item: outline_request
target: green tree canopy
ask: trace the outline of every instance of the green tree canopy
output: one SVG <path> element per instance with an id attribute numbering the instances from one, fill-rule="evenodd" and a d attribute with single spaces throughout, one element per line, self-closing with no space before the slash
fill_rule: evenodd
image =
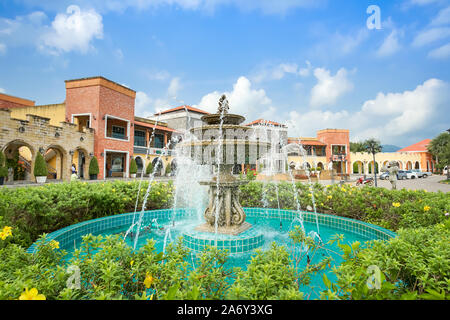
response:
<path id="1" fill-rule="evenodd" d="M 446 166 L 450 166 L 450 133 L 446 132 L 439 135 L 432 140 L 428 146 L 428 151 L 436 158 L 437 162 L 437 167 L 442 169 Z"/>
<path id="2" fill-rule="evenodd" d="M 350 142 L 350 152 L 366 152 L 366 150 L 364 146 L 364 142 Z"/>
<path id="3" fill-rule="evenodd" d="M 363 144 L 365 151 L 371 154 L 375 154 L 380 152 L 382 151 L 382 147 L 379 141 L 373 138 L 366 140 Z"/>

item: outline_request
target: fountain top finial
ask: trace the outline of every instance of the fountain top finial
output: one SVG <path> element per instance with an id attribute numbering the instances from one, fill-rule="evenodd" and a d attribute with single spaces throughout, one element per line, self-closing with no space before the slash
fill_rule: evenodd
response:
<path id="1" fill-rule="evenodd" d="M 229 109 L 229 103 L 225 94 L 223 94 L 219 100 L 219 104 L 218 111 L 219 114 L 227 114 Z"/>

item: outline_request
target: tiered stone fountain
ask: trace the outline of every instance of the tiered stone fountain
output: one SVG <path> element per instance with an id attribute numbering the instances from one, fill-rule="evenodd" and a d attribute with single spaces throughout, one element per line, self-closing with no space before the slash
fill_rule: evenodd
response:
<path id="1" fill-rule="evenodd" d="M 246 220 L 246 215 L 239 202 L 239 187 L 249 181 L 236 179 L 232 174 L 233 167 L 237 164 L 254 164 L 270 146 L 269 142 L 261 141 L 253 136 L 253 127 L 239 125 L 245 121 L 244 116 L 228 113 L 229 107 L 225 94 L 220 99 L 217 113 L 203 116 L 201 119 L 205 125 L 200 127 L 192 128 L 191 132 L 198 140 L 185 143 L 183 147 L 201 148 L 203 154 L 210 151 L 212 155 L 210 158 L 202 156 L 201 164 L 210 164 L 218 169 L 211 181 L 201 181 L 200 184 L 209 187 L 209 203 L 204 213 L 205 223 L 197 227 L 196 231 L 233 235 L 238 235 L 252 227 Z M 231 137 L 226 134 L 230 132 L 240 133 Z M 255 158 L 250 156 L 251 149 L 256 152 Z M 244 161 L 238 162 L 238 153 Z M 231 154 L 232 161 L 225 158 Z"/>

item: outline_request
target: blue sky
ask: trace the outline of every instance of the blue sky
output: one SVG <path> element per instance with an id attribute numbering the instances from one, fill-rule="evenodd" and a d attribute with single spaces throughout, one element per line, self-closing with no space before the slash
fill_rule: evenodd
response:
<path id="1" fill-rule="evenodd" d="M 349 128 L 354 141 L 374 136 L 386 144 L 395 144 L 403 147 L 426 138 L 432 138 L 450 127 L 450 0 L 400 0 L 396 1 L 364 0 L 345 1 L 331 0 L 117 0 L 73 0 L 67 1 L 1 0 L 0 8 L 0 92 L 35 100 L 38 104 L 57 103 L 65 100 L 64 80 L 100 75 L 137 90 L 136 111 L 138 115 L 150 115 L 159 110 L 183 104 L 189 104 L 212 112 L 216 110 L 218 97 L 223 93 L 228 93 L 232 111 L 243 114 L 250 120 L 264 118 L 289 124 L 291 136 L 315 136 L 315 131 L 325 128 Z M 366 11 L 371 4 L 380 7 L 381 29 L 369 29 L 366 22 L 370 16 Z"/>

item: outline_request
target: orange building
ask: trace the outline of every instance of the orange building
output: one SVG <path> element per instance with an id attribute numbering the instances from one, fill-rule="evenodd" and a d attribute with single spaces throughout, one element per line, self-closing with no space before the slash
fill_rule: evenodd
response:
<path id="1" fill-rule="evenodd" d="M 432 156 L 428 151 L 428 146 L 432 140 L 430 139 L 426 139 L 424 140 L 412 145 L 397 151 L 397 152 L 401 152 L 416 153 L 420 154 L 421 160 L 420 159 L 422 171 L 423 170 L 425 170 L 429 172 L 434 172 L 436 163 Z"/>

